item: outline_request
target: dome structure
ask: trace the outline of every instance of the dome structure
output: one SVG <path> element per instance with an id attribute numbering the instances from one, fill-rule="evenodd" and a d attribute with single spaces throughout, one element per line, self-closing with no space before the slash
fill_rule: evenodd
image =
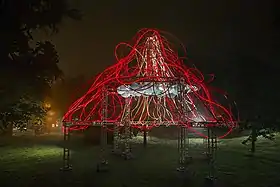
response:
<path id="1" fill-rule="evenodd" d="M 106 69 L 96 77 L 88 91 L 71 105 L 63 118 L 64 122 L 71 122 L 73 127 L 79 128 L 83 126 L 106 124 L 121 125 L 128 120 L 131 126 L 137 128 L 150 128 L 162 125 L 168 126 L 173 125 L 184 125 L 191 129 L 194 125 L 204 124 L 204 126 L 211 125 L 223 125 L 228 127 L 230 132 L 234 125 L 233 120 L 233 116 L 228 108 L 214 101 L 202 73 L 197 69 L 193 67 L 189 67 L 184 64 L 185 57 L 179 57 L 177 52 L 166 39 L 160 31 L 152 29 L 142 29 L 137 34 L 132 44 L 126 43 L 121 43 L 117 46 L 115 51 L 116 57 L 116 63 Z"/>

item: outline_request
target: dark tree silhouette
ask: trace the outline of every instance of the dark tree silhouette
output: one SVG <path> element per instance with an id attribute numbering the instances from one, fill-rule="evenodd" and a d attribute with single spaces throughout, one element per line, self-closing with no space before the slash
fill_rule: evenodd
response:
<path id="1" fill-rule="evenodd" d="M 37 112 L 39 116 L 46 111 L 42 109 L 42 101 L 50 92 L 53 81 L 63 74 L 58 67 L 59 58 L 54 45 L 48 41 L 39 41 L 34 49 L 28 43 L 33 40 L 32 32 L 38 30 L 43 29 L 50 34 L 58 32 L 57 26 L 62 22 L 63 17 L 69 17 L 75 19 L 81 19 L 81 15 L 79 11 L 75 9 L 70 9 L 67 0 L 2 0 L 0 10 L 1 33 L 0 34 L 0 72 L 1 76 L 0 85 L 0 116 L 2 120 L 2 128 L 10 124 L 15 124 L 15 121 L 27 120 L 30 112 Z"/>

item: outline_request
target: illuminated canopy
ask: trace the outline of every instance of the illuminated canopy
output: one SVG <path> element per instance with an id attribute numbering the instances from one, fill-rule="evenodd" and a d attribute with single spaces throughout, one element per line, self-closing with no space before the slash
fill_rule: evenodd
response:
<path id="1" fill-rule="evenodd" d="M 117 88 L 117 93 L 120 95 L 125 98 L 131 97 L 150 96 L 156 96 L 161 97 L 165 96 L 171 98 L 177 97 L 180 92 L 181 89 L 183 93 L 184 92 L 189 93 L 193 91 L 197 91 L 198 89 L 197 87 L 193 86 L 177 84 L 163 83 L 157 83 L 146 82 L 142 83 L 134 83 L 130 85 L 122 85 Z"/>
<path id="2" fill-rule="evenodd" d="M 198 69 L 193 66 L 187 66 L 183 60 L 186 56 L 179 57 L 178 52 L 174 50 L 174 45 L 171 45 L 165 36 L 157 30 L 151 29 L 143 29 L 138 32 L 132 43 L 123 42 L 117 45 L 115 51 L 116 63 L 109 67 L 98 75 L 87 92 L 73 103 L 63 117 L 64 122 L 73 122 L 73 119 L 77 119 L 74 123 L 85 124 L 103 124 L 108 123 L 116 125 L 122 124 L 129 119 L 129 123 L 135 128 L 150 128 L 160 125 L 180 125 L 189 126 L 190 123 L 200 123 L 222 121 L 233 126 L 231 110 L 215 101 L 212 97 L 212 92 L 207 85 L 208 81 Z"/>

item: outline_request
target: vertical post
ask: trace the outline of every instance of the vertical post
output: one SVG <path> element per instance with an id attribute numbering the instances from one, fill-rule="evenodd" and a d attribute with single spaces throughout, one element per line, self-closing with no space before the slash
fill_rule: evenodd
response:
<path id="1" fill-rule="evenodd" d="M 214 131 L 213 127 L 208 127 L 208 158 L 209 170 L 207 178 L 206 178 L 208 183 L 214 183 L 216 178 L 216 172 L 215 163 L 216 159 L 217 145 L 217 137 Z"/>
<path id="2" fill-rule="evenodd" d="M 185 136 L 185 140 L 184 138 L 185 144 L 184 142 L 185 146 L 185 156 L 186 164 L 189 164 L 191 159 L 191 156 L 189 154 L 190 141 L 189 136 L 189 131 L 188 127 L 183 128 L 185 129 L 185 134 L 184 132 Z"/>
<path id="3" fill-rule="evenodd" d="M 251 149 L 250 150 L 252 154 L 254 154 L 256 149 L 255 150 L 256 146 L 256 144 L 255 146 L 257 139 L 257 132 L 255 124 L 257 123 L 253 124 L 252 123 L 251 132 Z"/>
<path id="4" fill-rule="evenodd" d="M 177 124 L 179 125 L 178 142 L 179 160 L 179 168 L 176 169 L 179 171 L 186 171 L 187 169 L 186 167 L 188 163 L 190 158 L 189 153 L 189 144 L 188 127 L 185 126 L 185 123 L 187 123 L 186 118 L 186 116 L 185 116 L 187 112 L 186 102 L 184 98 L 184 79 L 180 79 L 179 86 L 179 102 L 181 105 L 181 113 L 178 119 L 182 120 L 181 121 L 181 124 Z"/>
<path id="5" fill-rule="evenodd" d="M 205 150 L 202 154 L 204 155 L 202 156 L 206 156 L 203 158 L 208 159 L 209 149 L 208 150 L 209 145 L 208 147 L 209 144 L 208 141 L 209 139 L 205 137 L 203 137 L 203 147 Z M 208 133 L 209 129 L 207 127 L 206 131 L 207 129 L 207 133 L 209 136 L 209 131 Z M 205 129 L 205 126 L 203 126 L 203 129 Z"/>
<path id="6" fill-rule="evenodd" d="M 184 125 L 189 122 L 186 121 L 187 117 L 186 119 L 186 114 L 190 112 L 186 103 L 184 91 L 185 80 L 183 79 L 182 78 L 180 82 L 181 90 L 181 99 L 183 106 L 183 111 L 182 120 L 184 124 Z M 184 139 L 185 143 L 184 141 L 185 147 L 185 161 L 186 159 L 187 163 L 189 163 L 191 159 L 191 156 L 189 154 L 190 141 L 189 136 L 189 127 L 187 126 L 185 126 L 185 130 L 184 134 L 185 138 Z"/>
<path id="7" fill-rule="evenodd" d="M 70 124 L 64 122 L 63 125 L 63 135 L 64 139 L 63 150 L 63 167 L 60 169 L 63 171 L 68 171 L 72 170 L 72 166 L 70 164 L 70 151 L 69 147 L 70 133 Z"/>
<path id="8" fill-rule="evenodd" d="M 132 156 L 131 151 L 131 140 L 130 142 L 131 136 L 131 130 L 130 113 L 130 98 L 126 98 L 125 100 L 124 123 L 124 150 L 124 155 L 125 159 L 131 159 Z"/>
<path id="9" fill-rule="evenodd" d="M 143 145 L 146 149 L 147 145 L 147 125 L 145 125 L 143 129 Z"/>
<path id="10" fill-rule="evenodd" d="M 114 125 L 113 134 L 113 148 L 112 152 L 115 154 L 120 154 L 121 152 L 119 146 L 120 139 L 119 135 L 120 137 L 119 132 L 119 128 L 117 124 Z"/>
<path id="11" fill-rule="evenodd" d="M 186 167 L 186 139 L 185 141 L 186 137 L 186 128 L 181 125 L 180 124 L 178 135 L 178 143 L 179 159 L 179 167 L 177 168 L 177 172 L 178 171 L 182 172 L 186 170 L 185 165 Z"/>
<path id="12" fill-rule="evenodd" d="M 211 132 L 210 127 L 207 127 L 207 137 L 208 135 L 207 142 L 207 155 L 208 161 L 209 159 L 211 155 L 210 156 L 211 152 L 211 145 L 210 147 L 211 143 L 210 141 L 211 137 Z"/>
<path id="13" fill-rule="evenodd" d="M 131 142 L 133 141 L 131 141 L 133 137 L 133 133 L 132 126 L 130 120 L 130 117 L 129 119 L 129 123 L 130 121 L 129 125 L 129 143 L 130 141 L 129 148 L 129 152 L 132 153 L 132 147 Z"/>
<path id="14" fill-rule="evenodd" d="M 101 124 L 100 135 L 100 142 L 101 146 L 100 153 L 100 160 L 98 164 L 97 165 L 97 172 L 99 172 L 101 170 L 107 170 L 107 168 L 108 162 L 106 158 L 107 146 L 107 121 L 106 123 L 107 118 L 108 96 L 108 95 L 106 87 L 104 85 L 103 89 L 102 94 L 103 92 L 102 108 Z"/>

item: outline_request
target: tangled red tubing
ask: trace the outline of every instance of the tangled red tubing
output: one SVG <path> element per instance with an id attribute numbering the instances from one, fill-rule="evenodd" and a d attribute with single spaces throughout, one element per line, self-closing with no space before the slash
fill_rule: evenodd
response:
<path id="1" fill-rule="evenodd" d="M 204 127 L 217 126 L 223 126 L 229 129 L 221 138 L 229 134 L 235 126 L 233 116 L 229 107 L 225 107 L 213 100 L 203 75 L 198 69 L 191 67 L 187 67 L 184 63 L 185 57 L 180 58 L 160 31 L 152 29 L 141 29 L 133 40 L 134 44 L 125 43 L 121 43 L 116 46 L 115 53 L 117 62 L 98 75 L 89 90 L 81 97 L 73 103 L 63 117 L 63 121 L 67 123 L 71 123 L 71 130 L 78 130 L 86 128 L 89 126 L 110 124 L 112 125 L 123 126 L 125 120 L 129 119 L 130 127 L 143 129 L 141 128 L 149 129 L 163 125 L 167 126 L 174 125 L 187 127 L 199 135 L 207 138 L 207 136 L 196 131 L 194 127 L 202 123 Z M 120 56 L 120 52 L 124 53 L 127 49 L 127 53 Z M 126 49 L 119 49 L 124 46 Z M 129 115 L 128 119 L 125 114 Z"/>

